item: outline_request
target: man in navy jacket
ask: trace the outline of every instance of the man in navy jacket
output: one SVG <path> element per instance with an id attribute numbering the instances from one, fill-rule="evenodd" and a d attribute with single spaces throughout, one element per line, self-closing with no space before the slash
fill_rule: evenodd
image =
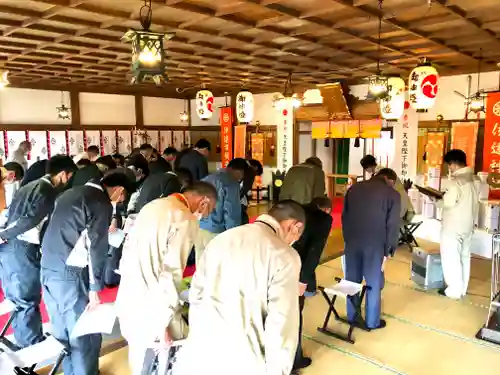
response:
<path id="1" fill-rule="evenodd" d="M 45 301 L 50 318 L 53 336 L 67 347 L 69 355 L 63 360 L 64 375 L 93 375 L 98 373 L 98 361 L 102 338 L 98 333 L 77 338 L 69 338 L 76 323 L 86 308 L 93 308 L 100 304 L 98 293 L 104 286 L 104 269 L 109 247 L 108 232 L 113 212 L 113 205 L 123 201 L 133 189 L 132 182 L 124 173 L 111 172 L 99 180 L 94 180 L 83 185 L 68 190 L 59 197 L 42 243 L 42 283 Z"/>
<path id="2" fill-rule="evenodd" d="M 15 304 L 18 310 L 12 323 L 16 344 L 21 347 L 27 347 L 40 341 L 43 336 L 40 309 L 41 296 L 40 273 L 40 234 L 44 222 L 52 212 L 59 189 L 67 183 L 77 168 L 75 164 L 69 156 L 57 155 L 47 161 L 46 176 L 31 182 L 19 189 L 9 207 L 7 221 L 4 228 L 0 231 L 0 257 L 2 285 L 7 298 Z"/>

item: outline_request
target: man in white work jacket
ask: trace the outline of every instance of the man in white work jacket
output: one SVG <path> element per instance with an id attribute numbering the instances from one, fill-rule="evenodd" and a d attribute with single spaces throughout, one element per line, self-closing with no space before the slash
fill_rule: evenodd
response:
<path id="1" fill-rule="evenodd" d="M 466 165 L 466 154 L 461 150 L 451 150 L 444 156 L 444 161 L 448 166 L 450 174 L 450 180 L 443 198 L 436 202 L 436 207 L 442 208 L 442 226 L 440 246 L 443 273 L 447 288 L 439 293 L 454 299 L 459 299 L 466 295 L 470 274 L 471 243 L 474 230 L 474 223 L 478 210 L 478 193 L 474 183 L 474 170 Z"/>

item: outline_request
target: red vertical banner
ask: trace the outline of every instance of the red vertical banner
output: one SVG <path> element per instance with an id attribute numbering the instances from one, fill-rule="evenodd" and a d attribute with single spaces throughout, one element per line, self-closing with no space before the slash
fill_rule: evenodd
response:
<path id="1" fill-rule="evenodd" d="M 67 156 L 70 156 L 70 141 L 69 130 L 65 130 L 65 140 L 66 152 Z"/>
<path id="2" fill-rule="evenodd" d="M 232 128 L 232 111 L 231 107 L 221 107 L 220 110 L 221 139 L 221 155 L 222 167 L 225 169 L 232 158 L 233 151 Z"/>
<path id="3" fill-rule="evenodd" d="M 3 130 L 4 149 L 5 159 L 7 161 L 9 157 L 9 149 L 8 134 L 6 130 Z"/>
<path id="4" fill-rule="evenodd" d="M 47 158 L 50 159 L 51 155 L 51 140 L 50 131 L 48 130 L 46 131 L 46 135 L 47 153 Z"/>
<path id="5" fill-rule="evenodd" d="M 88 140 L 86 132 L 86 130 L 83 130 L 83 140 L 84 148 L 84 152 L 87 152 L 88 144 Z"/>
<path id="6" fill-rule="evenodd" d="M 500 93 L 489 93 L 487 97 L 486 108 L 486 113 L 484 135 L 483 160 L 483 171 L 499 173 L 500 171 Z M 490 199 L 500 199 L 500 190 L 490 189 Z"/>
<path id="7" fill-rule="evenodd" d="M 30 137 L 29 130 L 25 130 L 25 135 L 26 141 L 30 141 Z M 31 160 L 31 151 L 29 151 L 27 155 L 27 160 Z"/>
<path id="8" fill-rule="evenodd" d="M 119 144 L 120 143 L 119 140 L 119 133 L 118 129 L 116 130 L 115 131 L 115 140 L 116 148 L 115 153 L 120 153 Z"/>
<path id="9" fill-rule="evenodd" d="M 234 157 L 237 158 L 246 158 L 246 139 L 247 129 L 246 125 L 237 125 L 236 127 L 235 125 L 234 138 Z"/>

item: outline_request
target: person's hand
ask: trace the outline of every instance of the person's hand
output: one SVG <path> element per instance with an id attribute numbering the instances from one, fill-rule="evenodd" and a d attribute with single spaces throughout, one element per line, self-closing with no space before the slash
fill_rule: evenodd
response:
<path id="1" fill-rule="evenodd" d="M 388 258 L 384 256 L 383 262 L 381 267 L 381 271 L 384 272 L 385 270 L 385 266 L 387 259 Z"/>
<path id="2" fill-rule="evenodd" d="M 168 327 L 165 331 L 164 338 L 164 342 L 166 346 L 171 346 L 173 341 L 172 336 Z"/>
<path id="3" fill-rule="evenodd" d="M 92 291 L 90 291 L 89 294 L 89 303 L 87 307 L 87 308 L 91 310 L 97 307 L 101 302 L 98 292 Z"/>
<path id="4" fill-rule="evenodd" d="M 7 242 L 7 241 L 1 238 L 0 239 L 0 244 L 3 244 Z"/>
<path id="5" fill-rule="evenodd" d="M 109 233 L 113 233 L 117 231 L 117 221 L 116 219 L 112 219 L 111 224 L 109 228 Z"/>
<path id="6" fill-rule="evenodd" d="M 299 283 L 299 296 L 303 296 L 306 290 L 307 286 L 308 285 L 300 282 Z"/>

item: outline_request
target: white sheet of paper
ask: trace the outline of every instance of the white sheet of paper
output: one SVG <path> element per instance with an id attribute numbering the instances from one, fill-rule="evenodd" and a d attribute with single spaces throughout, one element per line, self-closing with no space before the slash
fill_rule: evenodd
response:
<path id="1" fill-rule="evenodd" d="M 179 299 L 183 302 L 189 302 L 189 289 L 181 291 L 179 295 Z"/>
<path id="2" fill-rule="evenodd" d="M 113 303 L 99 304 L 97 307 L 91 310 L 85 310 L 78 320 L 71 334 L 71 338 L 75 338 L 91 334 L 102 333 L 111 334 L 117 317 L 116 311 Z"/>
<path id="3" fill-rule="evenodd" d="M 81 234 L 78 240 L 69 256 L 66 261 L 66 265 L 70 266 L 78 267 L 82 268 L 88 266 L 88 242 L 89 242 L 86 228 Z"/>
<path id="4" fill-rule="evenodd" d="M 119 248 L 123 242 L 125 238 L 125 233 L 124 231 L 120 229 L 116 229 L 116 231 L 114 232 L 109 232 L 108 237 L 109 245 L 115 247 L 115 248 Z"/>
<path id="5" fill-rule="evenodd" d="M 5 352 L 0 355 L 0 374 L 12 374 L 15 366 L 24 367 L 33 365 L 35 363 L 41 363 L 56 358 L 63 351 L 64 346 L 52 336 L 49 336 L 46 340 L 16 352 Z"/>
<path id="6" fill-rule="evenodd" d="M 355 295 L 361 291 L 362 285 L 360 284 L 345 280 L 341 280 L 338 284 L 332 286 L 324 289 L 327 294 L 338 295 L 343 297 Z"/>
<path id="7" fill-rule="evenodd" d="M 15 310 L 16 307 L 14 303 L 9 300 L 6 299 L 0 303 L 0 316 L 7 314 Z"/>

